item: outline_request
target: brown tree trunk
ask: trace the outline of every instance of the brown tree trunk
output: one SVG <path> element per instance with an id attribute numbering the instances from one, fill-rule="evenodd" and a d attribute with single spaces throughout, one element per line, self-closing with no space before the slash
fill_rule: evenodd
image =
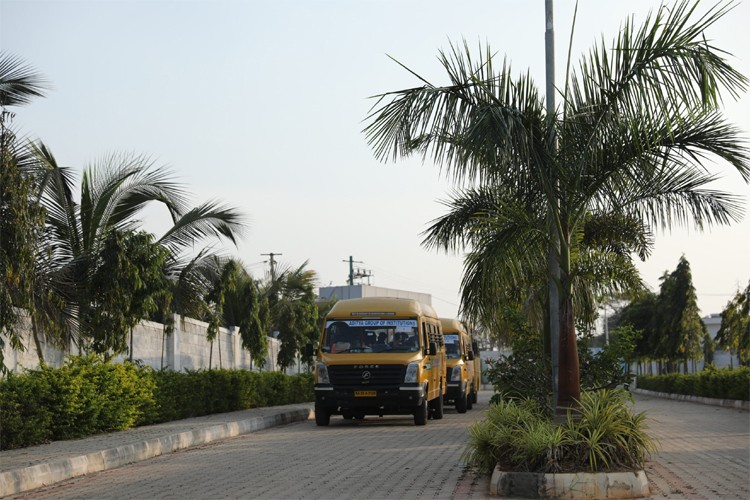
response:
<path id="1" fill-rule="evenodd" d="M 580 400 L 580 385 L 579 362 L 576 335 L 574 321 L 572 298 L 569 296 L 564 298 L 564 306 L 561 317 L 559 361 L 559 393 L 558 408 L 569 408 L 577 406 L 577 401 Z"/>
<path id="2" fill-rule="evenodd" d="M 38 356 L 40 366 L 44 366 L 45 362 L 42 348 L 41 343 L 39 337 L 39 333 L 37 328 L 36 321 L 32 318 L 31 322 L 32 326 L 32 334 L 35 344 Z"/>

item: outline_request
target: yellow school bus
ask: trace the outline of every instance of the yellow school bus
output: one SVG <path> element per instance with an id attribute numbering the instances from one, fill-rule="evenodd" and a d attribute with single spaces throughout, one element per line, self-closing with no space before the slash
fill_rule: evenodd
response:
<path id="1" fill-rule="evenodd" d="M 475 344 L 463 324 L 455 319 L 441 318 L 441 324 L 445 343 L 447 360 L 446 376 L 447 380 L 447 390 L 444 397 L 445 403 L 454 405 L 459 413 L 464 413 L 477 402 L 481 379 L 481 371 L 479 363 L 479 354 Z"/>
<path id="2" fill-rule="evenodd" d="M 439 419 L 443 417 L 443 396 L 446 390 L 445 369 L 446 365 L 445 348 L 439 319 L 432 307 L 411 299 L 378 297 L 342 300 L 337 302 L 326 317 L 316 355 L 315 384 L 315 415 L 317 426 L 328 426 L 331 415 L 341 415 L 347 419 L 363 419 L 367 415 L 413 415 L 415 425 L 425 425 L 429 418 Z"/>

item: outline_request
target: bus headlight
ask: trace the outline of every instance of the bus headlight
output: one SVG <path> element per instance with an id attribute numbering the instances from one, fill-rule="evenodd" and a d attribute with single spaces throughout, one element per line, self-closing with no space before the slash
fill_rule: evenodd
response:
<path id="1" fill-rule="evenodd" d="M 405 376 L 404 383 L 416 383 L 417 381 L 419 363 L 411 362 L 407 367 Z"/>
<path id="2" fill-rule="evenodd" d="M 453 367 L 450 380 L 452 382 L 460 382 L 461 378 L 461 365 L 457 365 Z"/>
<path id="3" fill-rule="evenodd" d="M 317 363 L 316 369 L 317 375 L 317 383 L 322 384 L 330 384 L 330 381 L 327 369 L 327 366 L 323 363 Z"/>

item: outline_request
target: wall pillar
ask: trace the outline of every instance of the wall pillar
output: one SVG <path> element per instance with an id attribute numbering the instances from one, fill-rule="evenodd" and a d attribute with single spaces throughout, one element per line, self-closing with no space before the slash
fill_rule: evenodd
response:
<path id="1" fill-rule="evenodd" d="M 181 326 L 182 321 L 180 315 L 174 313 L 174 330 L 172 335 L 166 337 L 165 362 L 165 367 L 178 372 L 181 371 L 181 352 L 180 348 Z"/>

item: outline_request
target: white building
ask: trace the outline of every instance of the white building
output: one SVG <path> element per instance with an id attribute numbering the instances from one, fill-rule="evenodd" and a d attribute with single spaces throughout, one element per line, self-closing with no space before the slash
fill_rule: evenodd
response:
<path id="1" fill-rule="evenodd" d="M 432 298 L 431 294 L 394 289 L 380 287 L 367 285 L 349 285 L 345 286 L 338 286 L 320 287 L 319 292 L 319 299 L 324 300 L 338 299 L 338 300 L 358 298 L 381 297 L 385 297 L 404 298 L 416 300 L 421 303 L 432 306 Z"/>

